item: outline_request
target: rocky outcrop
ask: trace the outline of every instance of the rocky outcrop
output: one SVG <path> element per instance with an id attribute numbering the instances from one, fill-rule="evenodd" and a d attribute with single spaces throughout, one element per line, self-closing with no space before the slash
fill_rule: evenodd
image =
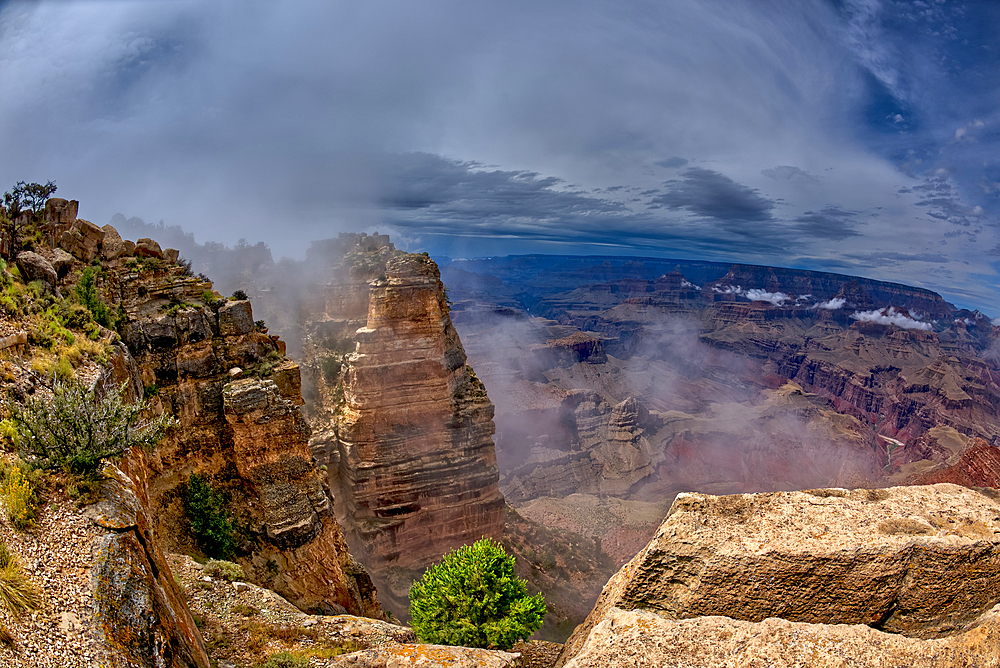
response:
<path id="1" fill-rule="evenodd" d="M 877 630 L 915 638 L 938 638 L 963 633 L 1000 600 L 1000 506 L 994 498 L 952 484 L 853 491 L 834 489 L 714 497 L 700 494 L 680 494 L 651 542 L 609 581 L 587 621 L 572 634 L 559 661 L 564 664 L 579 653 L 599 624 L 611 624 L 617 610 L 643 610 L 674 620 L 718 616 L 758 623 L 770 617 L 809 624 L 863 624 Z"/>
<path id="2" fill-rule="evenodd" d="M 405 255 L 392 258 L 385 264 L 385 279 L 372 287 L 365 327 L 356 332 L 357 350 L 345 357 L 342 375 L 344 403 L 336 419 L 338 514 L 348 524 L 349 533 L 388 587 L 386 593 L 401 613 L 406 610 L 406 597 L 413 577 L 449 550 L 487 536 L 498 540 L 503 530 L 503 498 L 498 489 L 498 473 L 493 441 L 493 407 L 481 382 L 467 365 L 463 347 L 450 320 L 437 267 L 424 255 Z"/>
<path id="3" fill-rule="evenodd" d="M 996 487 L 1000 477 L 1000 448 L 990 444 L 983 440 L 977 438 L 971 446 L 963 452 L 956 463 L 946 468 L 940 469 L 930 473 L 916 475 L 909 482 L 913 484 L 932 484 L 942 482 L 947 482 L 973 488 L 984 487 Z"/>
<path id="4" fill-rule="evenodd" d="M 226 419 L 233 431 L 233 460 L 240 477 L 252 484 L 257 501 L 251 514 L 258 520 L 269 544 L 255 557 L 258 562 L 280 556 L 284 567 L 275 588 L 304 608 L 329 611 L 347 610 L 380 617 L 373 585 L 362 567 L 350 557 L 319 472 L 313 465 L 308 443 L 310 431 L 295 401 L 283 397 L 277 384 L 273 380 L 241 379 L 228 384 L 223 389 L 223 403 Z"/>
<path id="5" fill-rule="evenodd" d="M 730 668 L 734 666 L 758 666 L 770 668 L 841 668 L 848 665 L 854 668 L 994 668 L 1000 665 L 1000 609 L 985 615 L 980 625 L 956 636 L 934 640 L 922 640 L 881 632 L 864 625 L 829 625 L 801 623 L 771 618 L 756 623 L 715 616 L 678 620 L 670 619 L 649 611 L 612 608 L 591 633 L 577 655 L 564 665 L 568 668 L 634 668 L 640 666 L 663 668 Z"/>
<path id="6" fill-rule="evenodd" d="M 310 431 L 298 407 L 302 404 L 298 366 L 280 355 L 278 342 L 256 328 L 249 301 L 217 302 L 208 281 L 191 276 L 185 268 L 148 253 L 141 261 L 123 252 L 115 259 L 104 261 L 105 275 L 100 287 L 108 302 L 121 305 L 122 322 L 119 326 L 138 375 L 138 394 L 152 396 L 155 408 L 176 415 L 180 426 L 159 444 L 149 459 L 149 496 L 158 539 L 171 551 L 197 551 L 185 528 L 182 492 L 189 475 L 195 471 L 228 494 L 235 519 L 246 528 L 235 556 L 253 580 L 265 583 L 304 609 L 381 616 L 373 584 L 362 566 L 351 557 L 332 509 L 332 499 L 307 445 Z M 114 230 L 102 230 L 103 235 L 114 242 Z M 142 244 L 155 250 L 155 241 Z"/>
<path id="7" fill-rule="evenodd" d="M 105 467 L 100 501 L 87 510 L 93 523 L 107 532 L 94 543 L 91 571 L 94 629 L 102 636 L 111 666 L 125 668 L 138 665 L 171 668 L 208 668 L 210 661 L 198 630 L 154 534 L 146 492 L 143 455 L 139 451 L 123 464 L 130 474 L 114 466 Z"/>
<path id="8" fill-rule="evenodd" d="M 50 290 L 56 290 L 57 274 L 50 262 L 40 255 L 31 251 L 23 251 L 17 255 L 17 264 L 23 276 L 29 281 L 42 281 Z"/>
<path id="9" fill-rule="evenodd" d="M 81 219 L 76 219 L 61 235 L 58 240 L 59 246 L 79 259 L 85 262 L 90 262 L 98 255 L 105 233 L 103 229 L 88 221 Z"/>

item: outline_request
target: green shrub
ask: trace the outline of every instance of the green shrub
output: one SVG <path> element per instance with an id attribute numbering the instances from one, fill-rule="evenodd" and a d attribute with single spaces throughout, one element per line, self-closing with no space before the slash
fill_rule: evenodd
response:
<path id="1" fill-rule="evenodd" d="M 229 561 L 212 559 L 203 567 L 203 573 L 214 578 L 230 581 L 244 581 L 246 578 L 243 568 L 238 564 Z"/>
<path id="2" fill-rule="evenodd" d="M 412 625 L 418 637 L 426 642 L 508 650 L 520 639 L 525 639 L 541 626 L 546 609 L 542 594 L 528 596 L 525 582 L 516 576 L 514 558 L 506 553 L 501 545 L 485 537 L 470 546 L 464 546 L 446 554 L 440 563 L 427 569 L 420 581 L 414 583 L 409 593 Z"/>
<path id="3" fill-rule="evenodd" d="M 105 327 L 113 327 L 112 313 L 106 304 L 101 300 L 97 290 L 97 279 L 101 270 L 97 267 L 89 266 L 83 272 L 75 290 L 76 295 L 82 305 L 86 307 L 95 321 Z"/>
<path id="4" fill-rule="evenodd" d="M 192 472 L 187 482 L 184 494 L 184 506 L 186 515 L 190 525 L 192 534 L 202 551 L 208 556 L 218 559 L 226 559 L 234 555 L 236 544 L 234 533 L 235 527 L 230 517 L 223 495 L 198 474 Z"/>
<path id="5" fill-rule="evenodd" d="M 68 382 L 73 378 L 74 372 L 74 367 L 72 361 L 65 356 L 60 356 L 53 368 L 53 375 L 56 380 L 62 382 Z"/>
<path id="6" fill-rule="evenodd" d="M 36 397 L 29 397 L 23 402 L 5 401 L 9 420 L 19 433 L 19 449 L 23 457 L 37 458 L 43 466 L 62 468 L 77 475 L 94 476 L 104 459 L 119 457 L 132 447 L 152 448 L 174 420 L 169 416 L 143 417 L 148 405 L 144 400 L 131 405 L 124 400 L 125 384 L 102 395 L 76 382 L 56 382 L 53 387 L 53 398 L 47 402 Z"/>
<path id="7" fill-rule="evenodd" d="M 339 357 L 330 355 L 323 358 L 322 363 L 322 369 L 325 380 L 330 384 L 335 384 L 338 380 L 342 365 L 342 361 Z"/>
<path id="8" fill-rule="evenodd" d="M 24 614 L 40 608 L 41 603 L 41 595 L 38 589 L 26 576 L 16 555 L 10 552 L 5 543 L 0 540 L 0 601 L 15 618 L 19 618 Z"/>

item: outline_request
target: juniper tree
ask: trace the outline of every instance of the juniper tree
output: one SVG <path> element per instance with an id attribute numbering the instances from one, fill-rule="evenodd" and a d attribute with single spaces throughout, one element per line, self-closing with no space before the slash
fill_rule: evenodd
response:
<path id="1" fill-rule="evenodd" d="M 412 626 L 420 640 L 433 643 L 509 650 L 519 639 L 525 639 L 541 626 L 546 609 L 542 593 L 529 597 L 525 582 L 516 576 L 514 558 L 492 539 L 484 538 L 469 546 L 464 546 L 446 554 L 440 563 L 429 567 L 419 582 L 414 583 L 409 593 Z"/>

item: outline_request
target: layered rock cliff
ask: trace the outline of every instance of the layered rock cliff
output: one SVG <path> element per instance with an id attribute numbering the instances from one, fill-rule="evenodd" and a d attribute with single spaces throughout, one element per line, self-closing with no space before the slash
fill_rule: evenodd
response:
<path id="1" fill-rule="evenodd" d="M 242 294 L 228 300 L 218 294 L 204 276 L 195 277 L 173 249 L 163 249 L 152 239 L 124 240 L 111 225 L 100 228 L 76 218 L 78 203 L 51 199 L 44 220 L 37 223 L 46 242 L 36 248 L 41 264 L 52 269 L 53 291 L 72 292 L 86 267 L 96 280 L 94 286 L 121 335 L 122 343 L 109 346 L 116 334 L 102 327 L 95 331 L 108 346 L 105 373 L 95 381 L 103 393 L 123 386 L 131 399 L 150 398 L 154 411 L 171 413 L 178 423 L 148 456 L 129 459 L 125 468 L 141 504 L 131 521 L 146 553 L 155 556 L 161 550 L 199 552 L 188 530 L 182 499 L 189 473 L 198 473 L 223 492 L 240 531 L 235 557 L 254 580 L 268 585 L 304 609 L 382 616 L 373 585 L 365 569 L 351 556 L 333 511 L 332 495 L 307 446 L 311 431 L 303 416 L 299 366 L 283 356 L 284 342 L 268 334 L 263 321 L 255 321 L 250 304 Z M 106 526 L 126 537 L 126 527 Z M 152 572 L 169 573 L 154 562 Z"/>
<path id="2" fill-rule="evenodd" d="M 187 274 L 185 268 L 170 262 L 152 241 L 140 240 L 142 255 L 130 255 L 128 249 L 115 249 L 116 257 L 105 259 L 103 290 L 110 302 L 121 304 L 123 339 L 134 357 L 144 386 L 152 389 L 159 407 L 177 416 L 181 427 L 159 445 L 151 458 L 150 500 L 157 512 L 159 535 L 169 549 L 193 548 L 185 536 L 180 493 L 189 473 L 198 472 L 229 492 L 237 519 L 249 529 L 239 549 L 241 562 L 253 576 L 304 608 L 347 610 L 355 614 L 381 614 L 369 579 L 348 553 L 319 472 L 314 466 L 307 444 L 310 431 L 297 407 L 302 404 L 298 367 L 279 353 L 280 342 L 266 334 L 261 324 L 254 321 L 249 301 L 223 301 L 213 294 L 210 283 Z"/>
<path id="3" fill-rule="evenodd" d="M 493 441 L 493 407 L 480 380 L 466 363 L 464 350 L 448 314 L 448 306 L 436 264 L 426 256 L 360 247 L 347 257 L 347 265 L 362 269 L 360 278 L 340 268 L 319 291 L 325 297 L 321 313 L 302 311 L 308 341 L 307 353 L 319 369 L 339 367 L 339 371 L 317 378 L 318 394 L 326 400 L 316 412 L 330 418 L 312 444 L 318 457 L 329 463 L 332 484 L 336 490 L 337 512 L 348 531 L 349 539 L 372 569 L 384 600 L 399 614 L 406 614 L 408 589 L 413 580 L 447 551 L 486 536 L 499 540 L 503 530 L 503 498 L 498 489 L 498 472 Z M 365 307 L 363 323 L 358 316 L 361 305 Z"/>

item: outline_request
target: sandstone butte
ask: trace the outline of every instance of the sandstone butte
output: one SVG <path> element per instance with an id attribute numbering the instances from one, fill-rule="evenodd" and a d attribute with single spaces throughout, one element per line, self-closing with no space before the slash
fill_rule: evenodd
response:
<path id="1" fill-rule="evenodd" d="M 946 483 L 935 485 L 852 491 L 834 489 L 723 496 L 680 494 L 651 542 L 609 581 L 590 615 L 568 640 L 557 666 L 585 666 L 991 666 L 1000 665 L 1000 571 L 1000 506 L 992 489 L 988 494 Z"/>
<path id="2" fill-rule="evenodd" d="M 328 273 L 317 272 L 300 307 L 306 365 L 315 370 L 336 360 L 340 368 L 337 376 L 313 375 L 319 408 L 311 418 L 317 432 L 310 444 L 319 463 L 328 465 L 331 486 L 336 492 L 336 509 L 352 550 L 363 559 L 379 589 L 380 600 L 398 615 L 406 615 L 410 583 L 446 552 L 485 536 L 500 540 L 504 525 L 504 499 L 499 490 L 499 473 L 493 440 L 493 407 L 480 380 L 466 363 L 466 355 L 450 317 L 447 300 L 437 265 L 426 255 L 397 252 L 384 236 L 345 235 L 331 244 L 313 246 L 310 259 L 314 267 L 327 265 Z"/>

